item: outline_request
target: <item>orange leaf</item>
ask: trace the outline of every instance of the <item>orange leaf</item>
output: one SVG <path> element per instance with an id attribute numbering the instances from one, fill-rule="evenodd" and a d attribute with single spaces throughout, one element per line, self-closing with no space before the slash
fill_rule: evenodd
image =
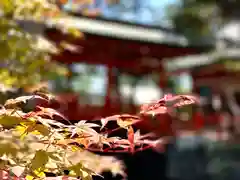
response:
<path id="1" fill-rule="evenodd" d="M 135 146 L 134 141 L 134 131 L 131 125 L 128 129 L 128 140 L 130 144 L 130 152 L 133 153 L 134 153 Z"/>
<path id="2" fill-rule="evenodd" d="M 126 127 L 135 123 L 141 120 L 140 119 L 138 116 L 134 115 L 127 114 L 123 114 L 121 115 L 115 115 L 111 116 L 101 119 L 101 123 L 102 125 L 101 129 L 104 128 L 109 121 L 117 121 L 118 125 L 123 128 L 127 128 Z"/>

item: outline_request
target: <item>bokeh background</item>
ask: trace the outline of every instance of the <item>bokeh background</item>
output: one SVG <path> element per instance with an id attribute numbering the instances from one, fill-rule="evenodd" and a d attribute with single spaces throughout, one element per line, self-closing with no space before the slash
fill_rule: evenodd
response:
<path id="1" fill-rule="evenodd" d="M 182 112 L 181 121 L 190 122 L 200 120 L 204 121 L 203 134 L 204 153 L 190 156 L 197 151 L 198 143 L 195 138 L 192 144 L 185 138 L 176 138 L 176 144 L 182 144 L 180 149 L 176 146 L 172 154 L 170 142 L 163 152 L 158 152 L 151 149 L 131 155 L 127 154 L 109 154 L 116 156 L 124 161 L 126 165 L 126 172 L 129 180 L 168 179 L 168 163 L 174 161 L 176 165 L 180 160 L 200 165 L 201 157 L 206 157 L 206 173 L 200 178 L 230 180 L 239 180 L 239 150 L 240 80 L 240 1 L 218 0 L 151 0 L 147 1 L 139 0 L 60 0 L 55 4 L 60 10 L 43 14 L 40 10 L 24 11 L 15 9 L 9 4 L 0 3 L 2 11 L 0 22 L 0 60 L 1 104 L 4 100 L 20 95 L 33 93 L 38 90 L 54 92 L 60 102 L 50 105 L 66 115 L 72 123 L 81 120 L 98 120 L 103 117 L 115 114 L 127 113 L 134 114 L 138 111 L 141 104 L 160 99 L 165 93 L 182 94 L 194 94 L 200 96 L 200 107 L 192 113 Z M 144 123 L 138 127 L 144 132 L 149 132 L 158 130 L 161 135 L 161 128 L 149 127 L 149 122 Z M 110 174 L 105 174 L 105 179 L 121 179 L 121 177 L 114 177 Z M 177 177 L 175 179 L 187 180 L 185 176 Z M 59 11 L 68 15 L 58 16 Z M 48 9 L 54 9 L 49 4 Z M 169 158 L 175 156 L 175 161 Z M 192 176 L 191 180 L 198 179 Z"/>

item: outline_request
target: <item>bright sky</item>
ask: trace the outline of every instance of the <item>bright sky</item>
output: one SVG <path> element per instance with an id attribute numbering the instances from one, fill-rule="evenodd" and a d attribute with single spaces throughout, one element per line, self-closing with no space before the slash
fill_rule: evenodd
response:
<path id="1" fill-rule="evenodd" d="M 157 15 L 159 18 L 160 19 L 164 17 L 166 9 L 167 6 L 171 4 L 176 3 L 179 1 L 177 0 L 149 0 L 148 2 L 151 6 L 156 8 L 158 13 Z M 143 17 L 142 15 L 143 21 L 146 17 L 146 21 L 150 23 L 152 19 L 151 15 L 149 12 L 147 16 L 147 13 L 143 13 Z"/>
<path id="2" fill-rule="evenodd" d="M 122 14 L 119 17 L 119 11 L 118 7 L 112 8 L 110 9 L 105 6 L 103 2 L 101 5 L 102 10 L 103 8 L 104 10 L 104 16 L 107 18 L 112 18 L 121 19 L 126 21 L 130 21 L 139 23 L 148 24 L 152 24 L 153 19 L 152 17 L 152 13 L 149 11 L 145 9 L 140 10 L 139 14 L 126 13 Z M 156 17 L 160 19 L 164 16 L 165 7 L 170 4 L 179 2 L 179 0 L 151 0 L 145 1 L 147 0 L 142 0 L 142 3 L 146 6 L 150 6 L 157 11 L 157 14 L 155 14 L 155 19 Z M 72 5 L 70 5 L 72 0 L 68 1 L 71 2 L 67 5 L 66 10 L 67 9 Z M 129 1 L 127 0 L 122 0 L 122 1 L 127 3 Z"/>
<path id="3" fill-rule="evenodd" d="M 149 0 L 150 1 L 148 1 L 150 5 L 151 3 L 151 5 L 156 7 L 160 7 L 161 10 L 165 9 L 163 8 L 170 4 L 176 3 L 180 0 Z"/>

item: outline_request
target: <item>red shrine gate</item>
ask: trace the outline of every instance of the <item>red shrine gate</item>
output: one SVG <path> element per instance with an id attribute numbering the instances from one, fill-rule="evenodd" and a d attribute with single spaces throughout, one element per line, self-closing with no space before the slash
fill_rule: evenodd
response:
<path id="1" fill-rule="evenodd" d="M 184 38 L 166 29 L 162 28 L 149 27 L 132 24 L 123 23 L 94 18 L 82 17 L 74 17 L 69 20 L 64 20 L 63 23 L 71 23 L 85 33 L 85 38 L 81 39 L 73 38 L 62 33 L 55 29 L 47 29 L 45 33 L 51 39 L 57 43 L 63 40 L 74 44 L 80 48 L 76 52 L 64 51 L 53 59 L 63 63 L 69 64 L 72 74 L 65 82 L 61 82 L 63 86 L 74 90 L 70 92 L 59 92 L 59 96 L 61 96 L 65 104 L 61 110 L 70 120 L 90 119 L 94 119 L 115 114 L 119 114 L 123 112 L 135 113 L 139 103 L 133 100 L 139 83 L 142 83 L 141 87 L 145 87 L 146 92 L 139 95 L 143 100 L 147 93 L 149 94 L 157 94 L 161 96 L 159 92 L 164 90 L 167 85 L 168 78 L 162 65 L 162 59 L 166 58 L 195 54 L 208 50 L 208 48 L 186 46 Z M 94 76 L 95 72 L 95 78 L 99 78 L 99 83 L 92 81 L 92 86 L 90 81 L 87 77 Z M 151 86 L 156 88 L 154 92 L 147 88 Z M 95 92 L 102 91 L 98 95 L 90 90 L 95 89 Z M 84 75 L 86 78 L 76 78 Z M 93 84 L 98 84 L 99 87 L 95 87 Z M 85 93 L 82 87 L 86 87 Z M 156 96 L 152 98 L 161 98 Z"/>
<path id="2" fill-rule="evenodd" d="M 182 57 L 174 59 L 170 62 L 165 61 L 165 66 L 168 71 L 173 74 L 177 73 L 185 72 L 189 72 L 193 78 L 193 82 L 194 86 L 193 88 L 195 93 L 200 95 L 202 107 L 205 116 L 204 118 L 205 128 L 216 129 L 227 132 L 240 134 L 240 83 L 239 79 L 240 75 L 240 66 L 239 62 L 240 56 L 239 49 L 224 49 L 220 51 L 216 51 L 212 53 Z"/>

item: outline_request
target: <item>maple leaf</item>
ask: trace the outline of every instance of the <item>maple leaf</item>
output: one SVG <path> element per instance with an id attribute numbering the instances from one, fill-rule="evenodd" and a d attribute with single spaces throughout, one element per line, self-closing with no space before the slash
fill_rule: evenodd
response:
<path id="1" fill-rule="evenodd" d="M 99 134 L 92 128 L 95 127 L 99 127 L 99 125 L 92 123 L 85 123 L 87 122 L 83 120 L 79 122 L 72 126 L 68 126 L 71 130 L 72 134 L 71 137 L 72 137 L 76 134 L 80 135 L 80 136 L 84 134 L 94 135 Z"/>
<path id="2" fill-rule="evenodd" d="M 188 105 L 197 104 L 199 104 L 200 103 L 198 98 L 196 96 L 186 95 L 179 95 L 175 97 L 175 98 L 177 102 L 174 103 L 174 107 L 180 107 Z"/>
<path id="3" fill-rule="evenodd" d="M 162 98 L 162 99 L 148 103 L 144 104 L 140 106 L 140 114 L 151 114 L 151 112 L 158 114 L 156 113 L 162 113 L 160 114 L 166 113 L 167 108 L 166 106 L 166 102 L 165 98 Z"/>
<path id="4" fill-rule="evenodd" d="M 34 128 L 34 131 L 36 131 L 45 136 L 48 136 L 51 132 L 51 130 L 47 127 L 41 124 L 36 124 Z"/>
<path id="5" fill-rule="evenodd" d="M 40 96 L 49 101 L 48 102 L 47 104 L 50 105 L 48 104 L 54 103 L 65 104 L 66 102 L 62 100 L 62 98 L 58 96 L 54 96 L 53 94 L 49 93 L 42 92 L 36 91 L 38 92 L 33 93 Z"/>
<path id="6" fill-rule="evenodd" d="M 95 127 L 99 127 L 99 125 L 94 123 L 86 123 L 87 121 L 86 120 L 82 120 L 74 125 L 78 126 L 76 127 L 89 127 L 90 128 Z"/>
<path id="7" fill-rule="evenodd" d="M 8 115 L 4 114 L 6 115 L 0 115 L 0 124 L 4 127 L 13 127 L 21 123 L 22 122 L 23 122 L 22 118 L 20 117 L 12 116 Z"/>
<path id="8" fill-rule="evenodd" d="M 168 109 L 167 108 L 163 102 L 158 102 L 154 103 L 145 104 L 141 107 L 140 111 L 140 115 L 145 115 L 150 114 L 148 115 L 153 115 L 153 116 L 157 114 L 164 114 L 168 113 Z"/>
<path id="9" fill-rule="evenodd" d="M 10 99 L 5 102 L 4 107 L 7 108 L 15 108 L 22 103 L 27 103 L 27 101 L 31 100 L 35 100 L 37 99 L 45 101 L 49 102 L 48 101 L 48 100 L 40 96 L 36 95 L 32 95 L 28 96 L 22 96 L 14 99 Z"/>
<path id="10" fill-rule="evenodd" d="M 127 148 L 128 140 L 124 140 L 126 141 L 124 143 L 120 137 L 113 136 L 115 137 L 108 137 L 108 135 L 106 134 L 98 134 L 98 135 L 88 138 L 90 141 L 90 146 L 91 144 L 96 145 L 102 150 L 103 150 L 103 149 L 103 145 L 107 145 L 109 147 L 105 149 L 104 150 L 106 152 L 110 149 L 119 147 L 123 148 Z"/>
<path id="11" fill-rule="evenodd" d="M 189 105 L 196 104 L 200 103 L 199 102 L 198 98 L 196 96 L 186 95 L 178 95 L 174 96 L 170 94 L 166 95 L 161 99 L 160 100 L 145 104 L 140 107 L 140 114 L 150 114 L 154 115 L 159 114 L 164 114 L 168 113 L 171 114 L 173 110 L 173 108 L 182 107 Z"/>
<path id="12" fill-rule="evenodd" d="M 132 124 L 136 123 L 141 120 L 138 118 L 140 117 L 133 115 L 127 114 L 123 114 L 121 115 L 115 115 L 104 118 L 101 119 L 101 125 L 102 123 L 101 129 L 102 129 L 106 126 L 109 121 L 117 121 L 118 125 L 121 127 L 127 128 L 125 127 L 128 126 Z M 125 121 L 127 122 L 124 122 Z"/>
<path id="13" fill-rule="evenodd" d="M 123 119 L 119 119 L 118 118 L 117 123 L 121 128 L 126 129 L 127 129 L 132 125 L 138 121 L 134 121 L 133 119 L 129 119 L 121 120 Z"/>
<path id="14" fill-rule="evenodd" d="M 131 153 L 134 153 L 136 145 L 137 146 L 138 146 L 146 144 L 151 144 L 155 141 L 149 140 L 147 140 L 147 138 L 155 136 L 154 135 L 153 133 L 149 133 L 144 135 L 141 135 L 140 130 L 137 130 L 135 133 L 132 127 L 131 126 L 128 130 L 127 135 L 128 135 L 129 147 Z"/>
<path id="15" fill-rule="evenodd" d="M 38 150 L 35 154 L 35 155 L 31 162 L 31 168 L 34 170 L 36 170 L 40 168 L 44 168 L 48 161 L 49 161 L 49 157 L 46 151 L 40 150 Z"/>
<path id="16" fill-rule="evenodd" d="M 167 107 L 180 107 L 185 105 L 194 104 L 198 104 L 199 102 L 198 98 L 196 96 L 188 95 L 174 95 L 176 96 L 170 95 L 165 95 L 164 98 L 163 98 Z"/>
<path id="17" fill-rule="evenodd" d="M 57 110 L 50 108 L 46 108 L 39 106 L 36 107 L 41 110 L 39 111 L 37 111 L 36 115 L 45 116 L 47 116 L 53 119 L 54 116 L 56 116 L 60 117 L 65 120 L 67 120 L 67 119 L 64 115 L 60 114 Z"/>
<path id="18" fill-rule="evenodd" d="M 53 127 L 51 126 L 55 127 L 62 128 L 67 128 L 68 126 L 62 123 L 52 119 L 48 119 L 37 116 L 36 118 L 38 122 L 39 122 L 44 125 L 48 127 Z"/>
<path id="19" fill-rule="evenodd" d="M 27 114 L 22 112 L 22 111 L 14 109 L 6 109 L 4 108 L 0 110 L 0 115 L 5 115 L 12 116 L 16 117 L 14 116 L 18 117 L 21 117 Z"/>
<path id="20" fill-rule="evenodd" d="M 90 142 L 89 141 L 89 146 L 92 145 L 96 145 L 101 149 L 103 149 L 103 145 L 106 145 L 111 146 L 110 142 L 114 140 L 113 139 L 109 140 L 111 139 L 108 139 L 107 135 L 97 134 L 95 134 L 95 135 L 88 138 L 88 139 Z"/>
<path id="21" fill-rule="evenodd" d="M 27 121 L 29 122 L 24 122 L 20 124 L 22 125 L 17 126 L 15 130 L 16 130 L 21 133 L 21 135 L 22 139 L 26 137 L 25 136 L 29 133 L 40 135 L 41 133 L 44 136 L 48 136 L 50 134 L 51 130 L 49 127 L 42 124 L 37 124 L 36 121 Z"/>

